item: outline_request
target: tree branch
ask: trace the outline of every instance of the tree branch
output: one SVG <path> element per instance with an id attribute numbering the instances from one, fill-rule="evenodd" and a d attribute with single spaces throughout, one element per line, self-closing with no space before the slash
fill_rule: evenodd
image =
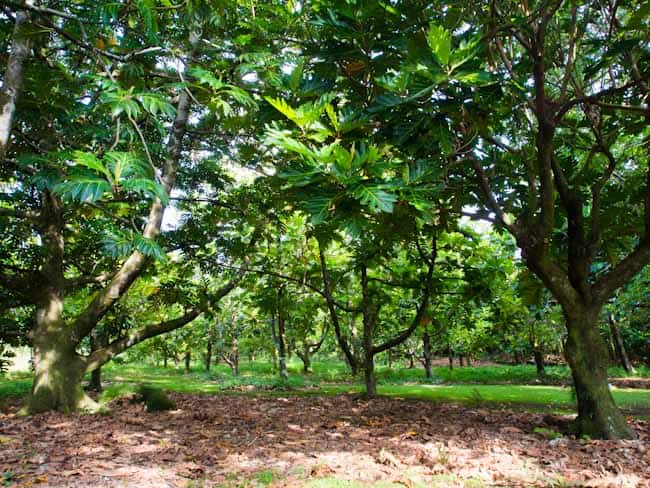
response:
<path id="1" fill-rule="evenodd" d="M 91 302 L 78 316 L 71 329 L 72 340 L 74 344 L 78 344 L 83 338 L 87 336 L 113 305 L 129 288 L 142 271 L 146 262 L 146 257 L 138 251 L 134 251 L 115 274 L 109 284 L 95 296 Z M 176 180 L 177 166 L 182 150 L 182 141 L 185 134 L 190 113 L 191 100 L 186 91 L 180 91 L 176 113 L 167 145 L 168 153 L 163 165 L 162 183 L 166 193 L 170 194 Z M 148 239 L 155 239 L 160 232 L 165 207 L 160 199 L 156 199 L 150 208 L 148 219 L 142 235 Z"/>
<path id="2" fill-rule="evenodd" d="M 429 263 L 427 275 L 424 284 L 422 299 L 417 308 L 416 313 L 409 327 L 401 332 L 395 337 L 378 346 L 373 346 L 372 351 L 373 355 L 382 352 L 398 345 L 405 341 L 410 336 L 420 323 L 428 306 L 432 289 L 433 273 L 435 266 L 435 262 L 437 255 L 437 240 L 434 234 L 432 241 L 432 250 L 431 255 L 428 261 Z"/>
<path id="3" fill-rule="evenodd" d="M 171 320 L 145 326 L 144 328 L 133 331 L 124 337 L 113 342 L 107 346 L 94 352 L 87 357 L 85 366 L 87 372 L 95 370 L 125 350 L 147 339 L 178 329 L 191 322 L 207 309 L 207 302 L 188 311 L 184 315 Z"/>
<path id="4" fill-rule="evenodd" d="M 37 221 L 40 217 L 40 212 L 25 210 L 26 211 L 4 208 L 0 208 L 0 217 L 11 217 L 19 219 L 26 220 Z"/>

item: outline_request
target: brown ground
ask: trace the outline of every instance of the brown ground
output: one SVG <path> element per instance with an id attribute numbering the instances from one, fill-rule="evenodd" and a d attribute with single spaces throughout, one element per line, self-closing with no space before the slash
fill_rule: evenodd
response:
<path id="1" fill-rule="evenodd" d="M 142 405 L 118 400 L 110 415 L 66 416 L 54 412 L 26 418 L 0 413 L 0 474 L 4 473 L 10 486 L 139 487 L 263 486 L 269 482 L 274 486 L 361 486 L 339 484 L 331 479 L 359 481 L 362 487 L 390 481 L 398 486 L 502 486 L 513 487 L 546 486 L 591 486 L 650 487 L 650 422 L 631 422 L 641 438 L 637 441 L 582 441 L 565 438 L 551 441 L 532 431 L 537 427 L 555 428 L 556 419 L 536 414 L 384 398 L 369 402 L 347 396 L 327 397 L 268 397 L 174 395 L 179 410 L 161 413 L 145 413 Z"/>

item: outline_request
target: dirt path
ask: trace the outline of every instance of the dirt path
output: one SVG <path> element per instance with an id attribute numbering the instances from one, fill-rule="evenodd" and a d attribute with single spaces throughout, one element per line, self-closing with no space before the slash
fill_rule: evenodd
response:
<path id="1" fill-rule="evenodd" d="M 271 398 L 267 397 L 174 395 L 179 410 L 161 413 L 145 413 L 142 406 L 122 401 L 114 404 L 110 415 L 71 416 L 44 414 L 28 418 L 0 413 L 0 474 L 4 474 L 8 486 L 169 487 L 233 486 L 308 486 L 320 478 L 352 480 L 371 486 L 381 480 L 403 486 L 591 486 L 650 487 L 650 423 L 637 421 L 632 423 L 640 436 L 640 441 L 582 441 L 564 438 L 551 441 L 533 432 L 536 427 L 553 428 L 554 419 L 542 415 L 382 398 L 369 403 L 348 396 Z"/>

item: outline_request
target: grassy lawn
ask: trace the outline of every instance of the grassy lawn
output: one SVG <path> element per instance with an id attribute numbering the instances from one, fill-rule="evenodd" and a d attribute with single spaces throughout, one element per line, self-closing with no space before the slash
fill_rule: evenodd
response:
<path id="1" fill-rule="evenodd" d="M 359 380 L 352 380 L 347 374 L 344 366 L 337 363 L 315 363 L 313 374 L 301 375 L 299 363 L 291 363 L 289 380 L 285 383 L 281 382 L 269 363 L 243 363 L 240 375 L 234 378 L 226 365 L 217 365 L 211 373 L 198 370 L 186 375 L 181 368 L 163 368 L 138 364 L 110 364 L 102 370 L 106 388 L 101 397 L 104 402 L 132 392 L 138 384 L 148 384 L 167 391 L 208 394 L 239 392 L 254 394 L 294 394 L 298 395 L 319 394 L 361 393 L 363 388 Z M 567 387 L 529 384 L 502 384 L 508 381 L 526 383 L 535 378 L 534 367 L 522 366 L 493 366 L 489 367 L 444 368 L 435 368 L 435 383 L 424 383 L 421 370 L 398 369 L 390 371 L 379 369 L 379 395 L 437 401 L 453 401 L 477 405 L 490 404 L 520 405 L 532 408 L 541 407 L 560 410 L 571 410 L 574 404 L 571 389 Z M 613 395 L 619 406 L 627 409 L 647 411 L 650 407 L 650 390 L 613 388 Z M 0 400 L 9 397 L 22 397 L 30 391 L 31 379 L 29 373 L 19 373 L 0 380 Z M 563 377 L 565 371 L 559 367 L 552 372 L 557 377 Z M 459 384 L 448 384 L 455 380 Z"/>

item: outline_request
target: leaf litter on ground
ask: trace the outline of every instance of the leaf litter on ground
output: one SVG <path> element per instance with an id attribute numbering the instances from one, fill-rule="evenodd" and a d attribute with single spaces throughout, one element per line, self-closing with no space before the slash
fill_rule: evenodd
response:
<path id="1" fill-rule="evenodd" d="M 650 422 L 629 419 L 640 438 L 633 441 L 599 441 L 547 435 L 549 431 L 558 431 L 568 418 L 527 412 L 381 397 L 370 402 L 347 395 L 332 396 L 280 397 L 222 396 L 171 394 L 178 409 L 164 412 L 145 412 L 143 405 L 120 399 L 113 402 L 109 414 L 85 415 L 41 414 L 30 417 L 19 417 L 14 410 L 0 415 L 0 471 L 9 486 L 132 487 L 257 486 L 263 478 L 266 486 L 306 486 L 321 478 L 353 482 L 357 486 L 373 486 L 381 481 L 410 486 L 464 486 L 465 480 L 473 486 L 589 486 L 650 487 Z"/>

